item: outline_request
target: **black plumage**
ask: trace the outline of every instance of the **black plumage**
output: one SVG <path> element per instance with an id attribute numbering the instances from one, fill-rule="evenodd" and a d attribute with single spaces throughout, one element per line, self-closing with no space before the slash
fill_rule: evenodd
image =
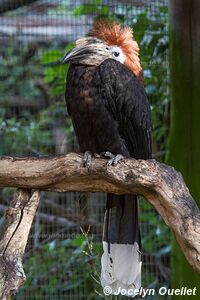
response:
<path id="1" fill-rule="evenodd" d="M 90 151 L 93 153 L 99 153 L 108 151 L 115 155 L 120 154 L 126 157 L 132 157 L 138 159 L 147 159 L 151 157 L 151 146 L 150 133 L 151 125 L 150 108 L 143 85 L 138 79 L 126 66 L 115 60 L 111 59 L 107 59 L 98 66 L 89 66 L 78 64 L 71 64 L 67 75 L 66 100 L 68 111 L 71 116 L 80 147 L 81 152 Z M 102 260 L 102 271 L 101 280 L 102 286 L 111 285 L 114 292 L 119 287 L 140 288 L 141 266 L 141 246 L 138 216 L 138 209 L 137 196 L 127 195 L 119 195 L 108 194 L 104 225 L 103 237 L 104 245 L 104 254 Z M 132 248 L 125 249 L 120 246 L 129 244 Z M 119 245 L 119 248 L 113 248 L 110 251 L 110 245 Z M 129 274 L 125 275 L 126 269 Z M 119 254 L 119 259 L 115 257 Z"/>
<path id="2" fill-rule="evenodd" d="M 68 111 L 71 115 L 75 131 L 77 135 L 80 148 L 82 152 L 89 150 L 94 153 L 99 153 L 105 151 L 109 151 L 115 154 L 121 154 L 127 157 L 133 157 L 137 159 L 146 159 L 151 156 L 150 129 L 151 129 L 150 108 L 144 88 L 141 83 L 127 67 L 112 59 L 108 59 L 98 66 L 71 65 L 69 69 L 67 77 L 66 96 L 66 100 Z"/>

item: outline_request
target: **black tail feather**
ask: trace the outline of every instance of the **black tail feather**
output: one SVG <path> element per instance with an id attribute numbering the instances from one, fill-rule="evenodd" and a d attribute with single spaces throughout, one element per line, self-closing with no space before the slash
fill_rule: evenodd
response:
<path id="1" fill-rule="evenodd" d="M 103 235 L 103 240 L 109 243 L 128 244 L 134 244 L 134 242 L 137 242 L 141 249 L 141 242 L 139 226 L 138 213 L 138 201 L 137 196 L 129 195 L 120 195 L 108 194 L 107 199 L 106 211 L 105 215 Z"/>

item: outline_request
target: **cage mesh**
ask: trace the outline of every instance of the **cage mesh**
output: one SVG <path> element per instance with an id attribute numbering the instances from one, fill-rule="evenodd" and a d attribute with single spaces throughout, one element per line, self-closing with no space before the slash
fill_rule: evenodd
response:
<path id="1" fill-rule="evenodd" d="M 141 50 L 146 46 L 149 38 L 150 44 L 158 43 L 158 48 L 166 44 L 167 34 L 167 0 L 144 0 L 94 1 L 72 0 L 14 1 L 1 1 L 0 12 L 0 134 L 0 155 L 36 156 L 64 154 L 77 148 L 77 143 L 73 133 L 73 129 L 67 114 L 64 101 L 64 85 L 67 67 L 60 66 L 59 61 L 73 42 L 87 33 L 91 28 L 94 18 L 100 15 L 112 17 L 122 22 L 135 26 L 135 35 L 139 39 Z M 105 207 L 105 195 L 101 193 L 51 193 L 43 192 L 40 204 L 32 228 L 24 260 L 27 281 L 15 298 L 20 299 L 101 299 L 103 294 L 98 282 L 100 265 L 102 226 Z M 151 206 L 141 199 L 140 205 L 141 215 L 141 226 L 143 245 L 143 287 L 157 288 L 161 286 L 168 286 L 170 281 L 169 268 L 169 233 L 162 221 Z M 153 72 L 156 64 L 162 65 L 155 75 L 166 83 L 168 77 L 167 60 L 166 53 L 153 60 L 149 60 L 145 51 L 141 51 L 141 59 L 147 81 L 149 72 Z M 14 190 L 5 188 L 0 192 L 0 216 L 4 213 L 12 197 Z M 163 154 L 162 144 L 153 143 L 154 152 L 158 159 Z M 153 97 L 153 83 L 148 81 L 147 93 L 152 101 L 156 101 Z M 157 54 L 155 47 L 151 55 L 155 58 Z M 145 299 L 160 299 L 155 296 L 149 296 Z M 158 35 L 162 36 L 157 43 Z"/>

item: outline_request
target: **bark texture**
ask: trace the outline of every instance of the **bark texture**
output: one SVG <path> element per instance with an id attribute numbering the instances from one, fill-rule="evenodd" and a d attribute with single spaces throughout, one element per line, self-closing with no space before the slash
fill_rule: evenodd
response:
<path id="1" fill-rule="evenodd" d="M 118 194 L 124 194 L 131 193 L 141 195 L 155 207 L 174 234 L 188 261 L 197 272 L 200 273 L 200 212 L 195 202 L 189 192 L 180 173 L 173 168 L 155 161 L 156 160 L 143 160 L 127 159 L 122 161 L 116 166 L 107 167 L 105 160 L 99 159 L 93 159 L 90 169 L 82 167 L 82 156 L 72 153 L 64 156 L 49 158 L 28 158 L 2 157 L 0 160 L 0 186 L 17 187 L 28 189 L 32 188 L 41 190 L 63 192 L 73 191 L 94 192 L 100 191 Z"/>
<path id="2" fill-rule="evenodd" d="M 26 278 L 23 270 L 22 261 L 23 256 L 32 222 L 35 215 L 36 211 L 39 201 L 39 191 L 35 191 L 31 196 L 31 190 L 23 190 L 19 189 L 16 194 L 13 200 L 9 209 L 7 209 L 5 216 L 1 224 L 0 231 L 0 237 L 1 235 L 0 244 L 0 300 L 8 300 L 17 292 L 18 288 L 22 285 Z"/>

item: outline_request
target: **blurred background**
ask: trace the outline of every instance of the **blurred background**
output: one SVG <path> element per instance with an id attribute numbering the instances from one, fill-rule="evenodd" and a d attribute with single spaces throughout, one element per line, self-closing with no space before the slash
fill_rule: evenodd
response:
<path id="1" fill-rule="evenodd" d="M 113 19 L 129 25 L 134 28 L 134 35 L 141 48 L 141 62 L 144 72 L 146 91 L 152 107 L 153 135 L 153 148 L 154 158 L 160 161 L 166 161 L 170 147 L 167 142 L 169 133 L 171 101 L 169 94 L 169 84 L 170 80 L 169 69 L 169 13 L 168 0 L 95 0 L 91 1 L 77 0 L 0 0 L 0 155 L 23 156 L 46 156 L 63 154 L 78 149 L 70 118 L 67 113 L 64 97 L 67 70 L 68 66 L 59 64 L 65 53 L 71 49 L 75 40 L 85 35 L 90 29 L 95 18 L 100 16 Z M 105 297 L 99 284 L 102 228 L 103 217 L 105 206 L 105 195 L 101 193 L 49 193 L 43 192 L 41 202 L 35 218 L 26 252 L 24 259 L 24 266 L 27 277 L 27 281 L 16 296 L 16 300 L 29 299 L 56 299 L 60 300 L 91 299 L 122 299 Z M 171 287 L 173 269 L 179 268 L 174 265 L 170 268 L 170 259 L 172 251 L 179 256 L 180 250 L 173 245 L 168 227 L 164 223 L 161 218 L 147 202 L 141 199 L 140 204 L 140 215 L 143 251 L 143 265 L 142 286 L 157 289 L 161 286 Z M 12 198 L 15 189 L 5 188 L 0 190 L 0 216 L 3 215 Z M 146 297 L 146 299 L 160 299 L 159 295 Z M 170 299 L 170 296 L 162 296 L 162 299 Z M 178 278 L 183 272 L 179 271 Z"/>

